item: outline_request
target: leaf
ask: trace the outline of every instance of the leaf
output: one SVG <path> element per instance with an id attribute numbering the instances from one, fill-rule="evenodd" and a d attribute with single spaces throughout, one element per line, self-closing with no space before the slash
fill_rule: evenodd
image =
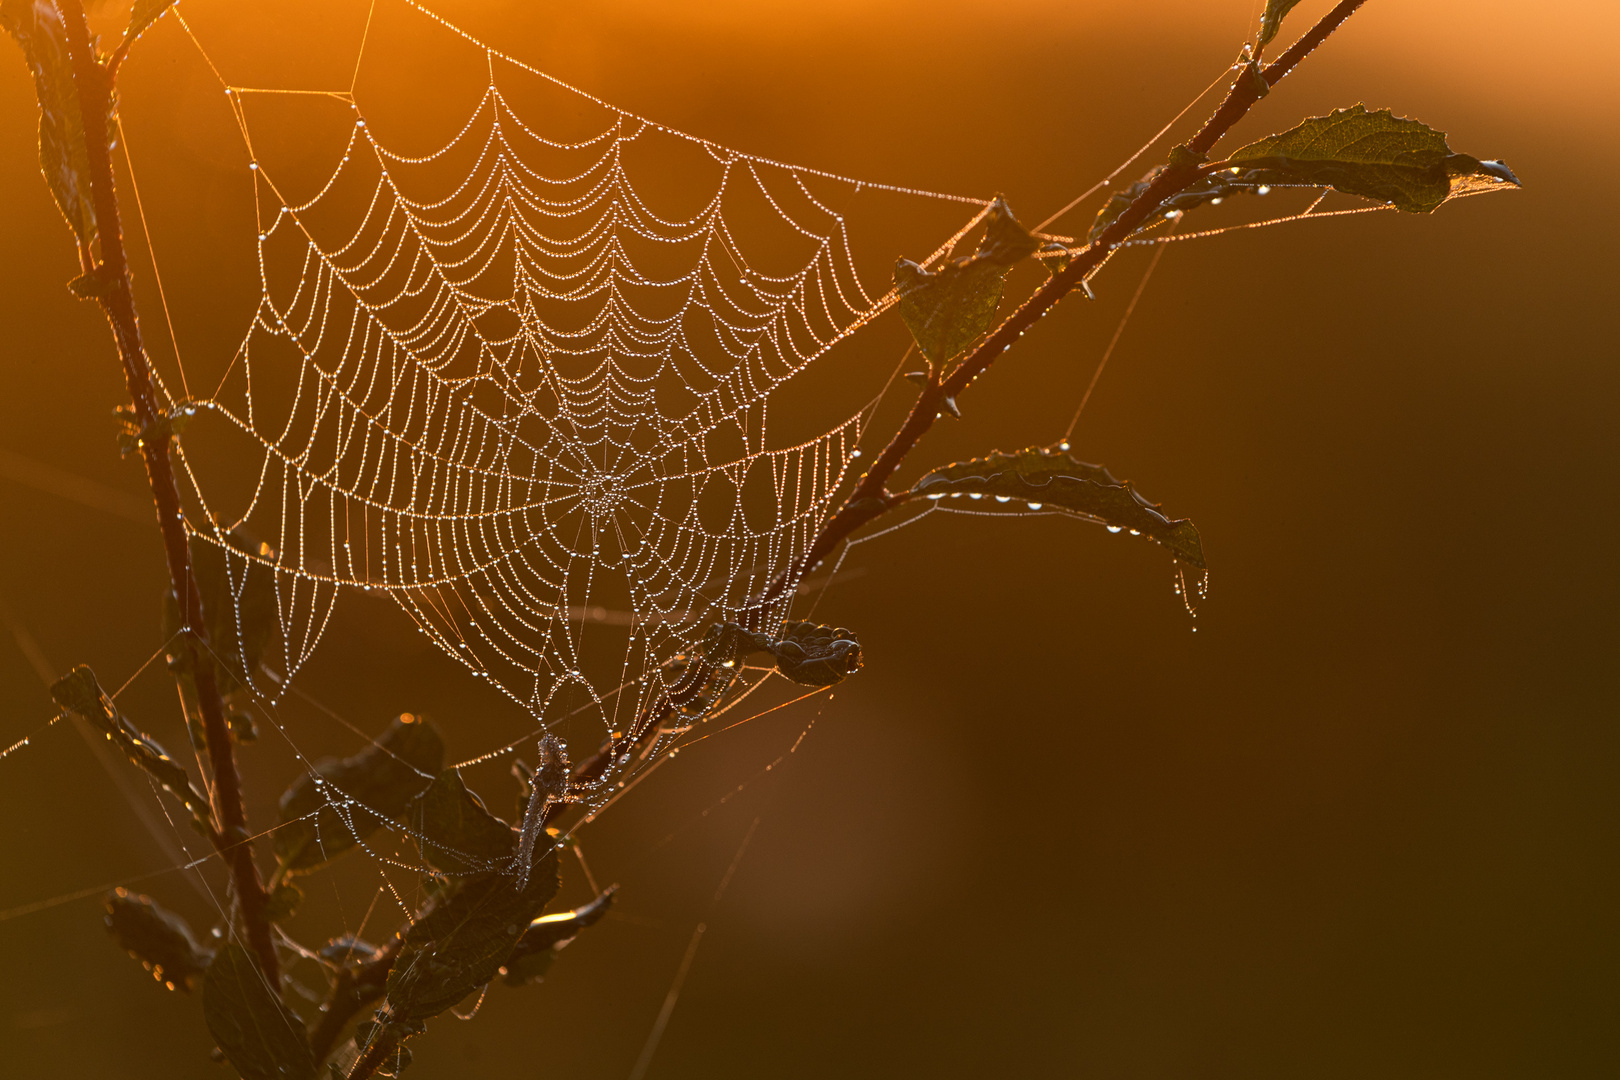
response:
<path id="1" fill-rule="evenodd" d="M 509 825 L 489 812 L 479 797 L 466 788 L 457 769 L 449 769 L 439 774 L 434 781 L 410 806 L 408 819 L 421 844 L 424 857 L 437 869 L 450 874 L 475 874 L 510 863 L 515 855 L 517 836 Z"/>
<path id="2" fill-rule="evenodd" d="M 900 313 L 924 355 L 933 363 L 941 364 L 955 356 L 986 331 L 1000 301 L 1006 274 L 1011 267 L 1040 249 L 1042 242 L 1020 225 L 1005 202 L 998 197 L 987 215 L 985 233 L 973 256 L 951 259 L 932 272 L 907 259 L 897 260 L 895 271 Z"/>
<path id="3" fill-rule="evenodd" d="M 315 774 L 303 773 L 283 794 L 280 801 L 280 827 L 274 832 L 274 849 L 286 873 L 305 873 L 348 850 L 381 826 L 384 820 L 402 818 L 413 799 L 427 787 L 443 767 L 443 741 L 432 722 L 405 714 L 395 720 L 375 743 L 345 760 L 326 759 L 316 764 Z"/>
<path id="4" fill-rule="evenodd" d="M 109 892 L 105 899 L 107 928 L 122 949 L 127 951 L 170 989 L 192 990 L 200 981 L 214 954 L 199 945 L 188 924 L 180 916 L 164 909 L 151 898 L 120 887 Z"/>
<path id="5" fill-rule="evenodd" d="M 830 627 L 808 622 L 788 621 L 783 624 L 781 637 L 776 640 L 765 634 L 751 632 L 734 623 L 717 623 L 712 625 L 701 648 L 706 659 L 725 668 L 732 668 L 740 660 L 762 653 L 772 657 L 777 671 L 793 682 L 811 686 L 833 686 L 861 668 L 862 660 L 859 642 L 853 632 L 841 627 Z"/>
<path id="6" fill-rule="evenodd" d="M 1370 112 L 1362 104 L 1321 117 L 1312 117 L 1289 131 L 1263 139 L 1237 150 L 1229 159 L 1233 166 L 1264 170 L 1272 182 L 1314 184 L 1393 205 L 1404 212 L 1429 213 L 1452 196 L 1505 185 L 1518 186 L 1518 179 L 1501 162 L 1488 162 L 1451 152 L 1444 134 L 1418 121 L 1394 116 L 1387 110 Z"/>
<path id="7" fill-rule="evenodd" d="M 1261 19 L 1261 26 L 1258 44 L 1262 48 L 1271 42 L 1279 32 L 1283 18 L 1300 0 L 1268 0 Z"/>
<path id="8" fill-rule="evenodd" d="M 281 1000 L 249 952 L 238 944 L 228 942 L 220 948 L 207 968 L 203 984 L 203 1009 L 205 1021 L 220 1050 L 244 1080 L 313 1080 L 317 1065 L 301 1022 Z"/>
<path id="9" fill-rule="evenodd" d="M 492 872 L 461 881 L 407 931 L 404 944 L 388 976 L 387 1000 L 394 1021 L 415 1024 L 446 1010 L 495 977 L 512 953 L 522 934 L 559 888 L 556 847 L 549 844 L 537 859 L 525 888 L 517 889 L 515 877 Z"/>
<path id="10" fill-rule="evenodd" d="M 100 731 L 123 752 L 131 763 L 143 770 L 180 801 L 205 831 L 212 826 L 212 813 L 209 799 L 192 784 L 184 767 L 170 757 L 161 745 L 121 714 L 100 686 L 92 670 L 87 665 L 78 665 L 51 685 L 50 694 L 62 709 L 80 716 Z"/>
<path id="11" fill-rule="evenodd" d="M 536 982 L 547 972 L 558 953 L 570 943 L 578 933 L 601 919 L 611 907 L 617 888 L 614 884 L 590 902 L 574 910 L 542 916 L 533 920 L 500 970 L 507 985 L 518 986 Z"/>
<path id="12" fill-rule="evenodd" d="M 1189 519 L 1168 519 L 1155 505 L 1139 495 L 1128 481 L 1119 481 L 1102 466 L 1085 463 L 1059 450 L 1036 447 L 1015 454 L 993 453 L 988 457 L 955 463 L 928 473 L 913 486 L 911 494 L 934 498 L 955 495 L 991 496 L 1001 502 L 1018 501 L 1035 507 L 1050 506 L 1081 514 L 1116 529 L 1144 535 L 1169 549 L 1179 559 L 1201 569 L 1206 567 L 1199 532 Z"/>
<path id="13" fill-rule="evenodd" d="M 178 0 L 135 0 L 130 13 L 130 18 L 125 34 L 125 43 L 131 43 L 171 8 Z"/>
<path id="14" fill-rule="evenodd" d="M 61 14 L 50 0 L 0 0 L 0 23 L 18 43 L 32 73 L 40 111 L 39 150 L 41 168 L 57 205 L 77 236 L 81 249 L 89 249 L 97 234 L 86 149 L 86 131 L 66 43 L 66 28 Z"/>

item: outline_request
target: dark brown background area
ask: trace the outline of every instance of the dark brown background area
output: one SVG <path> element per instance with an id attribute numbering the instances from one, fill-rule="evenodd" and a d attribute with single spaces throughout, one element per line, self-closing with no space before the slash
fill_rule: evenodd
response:
<path id="1" fill-rule="evenodd" d="M 575 943 L 540 987 L 493 991 L 474 1021 L 436 1020 L 410 1075 L 617 1078 L 629 1074 L 696 922 L 709 928 L 650 1076 L 1583 1077 L 1620 1070 L 1616 981 L 1617 574 L 1610 547 L 1620 525 L 1620 352 L 1614 343 L 1619 24 L 1614 6 L 1374 0 L 1246 121 L 1240 139 L 1361 99 L 1445 128 L 1457 149 L 1510 162 L 1526 190 L 1447 206 L 1429 218 L 1380 214 L 1221 236 L 1168 251 L 1076 435 L 1075 446 L 1201 525 L 1215 574 L 1194 635 L 1161 550 L 1065 520 L 937 519 L 856 549 L 859 578 L 832 588 L 817 614 L 860 630 L 869 666 L 834 699 L 771 715 L 667 767 L 584 837 L 595 871 L 624 886 L 616 915 Z M 488 40 L 620 105 L 742 149 L 866 177 L 976 194 L 999 190 L 1036 221 L 1120 162 L 1231 60 L 1258 6 L 1250 0 L 1168 3 L 545 3 L 463 0 L 442 10 Z M 207 903 L 170 864 L 78 735 L 63 724 L 0 763 L 0 1076 L 219 1077 L 195 1000 L 163 992 L 105 938 L 95 894 L 22 915 L 14 910 L 104 884 L 135 881 L 206 926 Z M 35 169 L 31 88 L 13 47 L 0 48 L 1 448 L 138 498 L 139 468 L 117 458 L 108 412 L 124 398 L 106 327 L 61 286 L 75 272 L 69 237 Z M 130 62 L 123 109 L 183 350 L 203 362 L 232 348 L 254 297 L 241 146 L 208 112 L 177 27 L 166 20 Z M 162 566 L 154 529 L 24 483 L 0 479 L 0 595 L 53 665 L 87 661 L 117 686 L 155 649 Z M 1129 251 L 1104 273 L 1097 305 L 1065 304 L 962 401 L 966 416 L 924 444 L 928 463 L 1060 435 L 1148 256 Z M 348 601 L 304 685 L 370 731 L 404 708 L 438 716 L 458 758 L 498 745 L 512 718 L 377 602 Z M 312 73 L 352 55 L 365 3 L 335 3 L 319 27 L 187 0 L 187 17 L 237 43 L 240 64 L 306 51 Z M 24 653 L 0 640 L 0 745 L 37 729 L 52 708 Z M 264 741 L 243 751 L 255 821 L 268 822 L 291 766 Z M 172 746 L 184 744 L 161 672 L 149 669 L 121 701 Z M 288 728 L 312 754 L 353 751 L 352 737 L 307 709 Z M 714 888 L 755 819 L 758 829 L 724 899 Z M 504 807 L 511 788 L 498 767 L 474 778 Z M 161 343 L 161 314 L 143 278 L 147 331 Z M 758 776 L 820 712 L 798 753 Z M 357 874 L 341 899 L 363 905 L 371 890 Z M 1289 21 L 1297 29 L 1326 5 L 1306 2 Z"/>

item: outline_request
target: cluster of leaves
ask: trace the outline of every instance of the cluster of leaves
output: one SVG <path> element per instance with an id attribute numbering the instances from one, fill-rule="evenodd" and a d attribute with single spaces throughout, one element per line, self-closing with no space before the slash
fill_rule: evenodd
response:
<path id="1" fill-rule="evenodd" d="M 348 758 L 323 760 L 289 787 L 281 799 L 281 823 L 274 835 L 278 864 L 271 916 L 278 923 L 291 917 L 299 894 L 292 879 L 317 871 L 385 826 L 403 829 L 416 841 L 429 873 L 421 906 L 408 926 L 381 948 L 351 937 L 335 938 L 318 952 L 347 994 L 348 1015 L 381 1001 L 374 1018 L 360 1022 L 346 1054 L 349 1061 L 382 1045 L 396 1069 L 409 1057 L 402 1043 L 435 1017 L 498 978 L 513 986 L 537 981 L 578 932 L 601 918 L 612 904 L 613 889 L 578 910 L 541 916 L 559 887 L 556 842 L 541 844 L 521 882 L 512 871 L 518 856 L 518 832 L 466 786 L 458 770 L 443 767 L 443 739 L 431 721 L 402 715 L 366 749 Z M 309 1080 L 333 1048 L 327 1035 L 313 1041 L 304 1023 L 269 982 L 250 952 L 233 941 L 205 949 L 183 920 L 151 899 L 119 888 L 107 896 L 108 928 L 120 944 L 172 989 L 202 988 L 204 1020 L 223 1054 L 246 1080 Z M 62 694 L 79 711 L 107 703 L 105 728 L 128 734 L 134 727 L 114 714 L 85 668 L 62 683 Z"/>

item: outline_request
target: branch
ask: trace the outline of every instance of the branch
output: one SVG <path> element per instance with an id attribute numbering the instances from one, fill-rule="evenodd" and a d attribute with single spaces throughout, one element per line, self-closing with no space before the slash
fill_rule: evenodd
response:
<path id="1" fill-rule="evenodd" d="M 204 718 L 207 748 L 214 779 L 213 798 L 219 830 L 214 836 L 215 847 L 229 865 L 248 940 L 272 986 L 279 988 L 279 965 L 265 912 L 266 894 L 252 851 L 232 742 L 209 648 L 200 595 L 192 572 L 186 529 L 167 436 L 142 439 L 140 445 L 159 521 L 172 588 L 179 601 L 199 699 Z M 115 337 L 136 418 L 143 430 L 151 431 L 164 414 L 157 404 L 137 317 L 130 272 L 122 242 L 117 195 L 106 132 L 111 105 L 112 76 L 95 57 L 82 0 L 61 0 L 65 37 L 86 134 L 86 154 L 102 261 L 95 271 L 102 286 L 98 298 Z"/>
<path id="2" fill-rule="evenodd" d="M 320 1017 L 310 1032 L 310 1043 L 317 1063 L 324 1062 L 336 1046 L 340 1035 L 349 1021 L 366 1006 L 381 999 L 386 993 L 388 975 L 404 939 L 403 929 L 367 961 L 354 968 L 346 967 L 338 974 L 327 1001 L 322 1005 Z"/>
<path id="3" fill-rule="evenodd" d="M 1202 158 L 1265 93 L 1338 28 L 1366 0 L 1343 0 L 1262 73 L 1247 67 L 1232 84 L 1225 100 L 1184 149 L 1183 161 L 1173 161 L 1113 223 L 1028 299 L 943 379 L 930 378 L 903 424 L 837 512 L 826 523 L 795 570 L 802 571 L 816 566 L 855 530 L 894 506 L 900 499 L 887 491 L 886 483 L 946 407 L 946 398 L 955 399 L 1025 332 L 1108 259 L 1116 247 L 1172 197 L 1202 177 Z M 793 577 L 790 573 L 773 584 L 770 595 L 777 596 Z"/>

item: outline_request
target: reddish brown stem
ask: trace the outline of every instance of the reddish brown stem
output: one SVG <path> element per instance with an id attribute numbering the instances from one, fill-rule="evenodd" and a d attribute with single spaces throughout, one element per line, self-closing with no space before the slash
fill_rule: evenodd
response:
<path id="1" fill-rule="evenodd" d="M 247 940 L 272 984 L 279 987 L 279 965 L 265 912 L 266 894 L 248 837 L 243 798 L 223 701 L 216 680 L 199 593 L 192 571 L 182 508 L 166 433 L 142 439 L 140 445 L 161 531 L 170 580 L 188 630 L 185 645 L 190 654 L 213 777 L 213 803 L 219 830 L 211 838 L 230 868 Z M 145 431 L 158 432 L 165 416 L 156 399 L 139 326 L 128 265 L 122 241 L 117 194 L 106 133 L 111 105 L 112 77 L 95 56 L 81 0 L 59 0 L 86 139 L 86 155 L 101 256 L 98 297 L 116 340 L 137 424 Z"/>
<path id="2" fill-rule="evenodd" d="M 827 521 L 796 569 L 803 571 L 816 566 L 855 530 L 885 512 L 899 501 L 887 491 L 887 482 L 941 414 L 945 399 L 958 396 L 1025 332 L 1104 262 L 1120 243 L 1146 221 L 1168 200 L 1201 177 L 1196 160 L 1165 169 L 1117 219 L 1001 324 L 941 381 L 929 380 L 910 414 L 835 515 Z M 1187 145 L 1193 155 L 1205 155 L 1263 95 L 1263 88 L 1246 69 L 1232 84 L 1223 103 Z M 1366 0 L 1343 0 L 1262 73 L 1267 86 L 1275 85 L 1343 23 Z M 790 575 L 776 582 L 775 589 L 786 587 Z"/>

